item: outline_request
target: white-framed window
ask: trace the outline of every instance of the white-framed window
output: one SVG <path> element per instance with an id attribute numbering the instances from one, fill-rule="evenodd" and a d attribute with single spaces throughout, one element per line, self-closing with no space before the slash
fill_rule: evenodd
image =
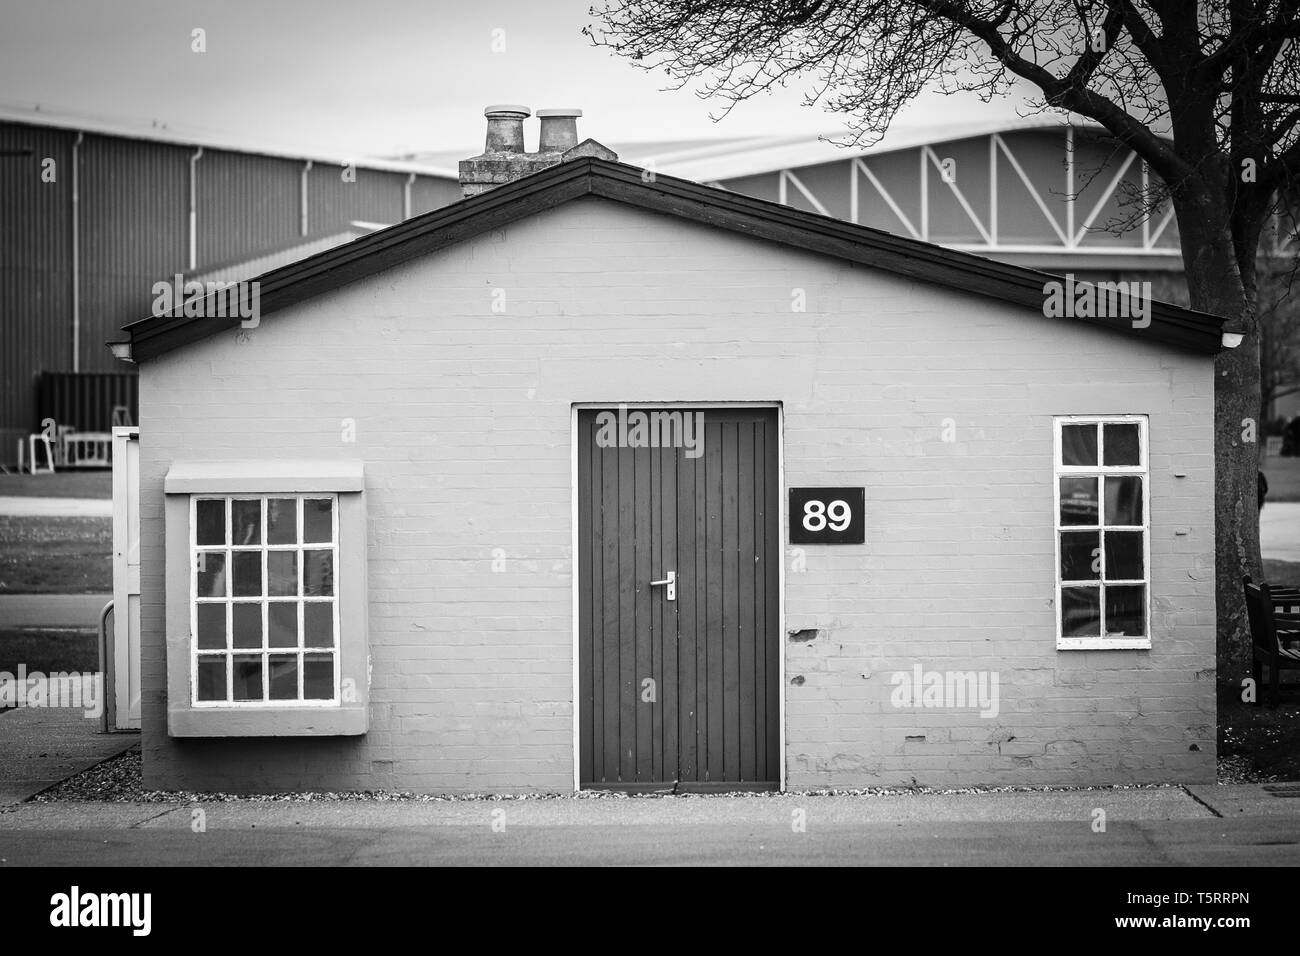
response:
<path id="1" fill-rule="evenodd" d="M 340 689 L 338 568 L 339 564 L 339 511 L 337 494 L 197 494 L 190 496 L 190 587 L 192 704 L 197 707 L 320 706 L 338 702 Z"/>
<path id="2" fill-rule="evenodd" d="M 1111 415 L 1107 416 L 1061 416 L 1054 418 L 1054 441 L 1057 639 L 1058 649 L 1129 649 L 1150 647 L 1150 545 L 1148 421 L 1144 415 Z"/>

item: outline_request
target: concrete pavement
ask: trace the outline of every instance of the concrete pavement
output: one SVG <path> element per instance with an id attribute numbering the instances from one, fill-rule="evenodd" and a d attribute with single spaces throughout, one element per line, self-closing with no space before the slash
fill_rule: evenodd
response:
<path id="1" fill-rule="evenodd" d="M 1266 784 L 1248 784 L 1224 786 L 1208 785 L 1190 786 L 1186 788 L 1191 795 L 1225 819 L 1241 816 L 1264 817 L 1293 817 L 1300 820 L 1300 783 L 1270 783 Z"/>
<path id="2" fill-rule="evenodd" d="M 1261 552 L 1265 559 L 1300 562 L 1300 502 L 1266 502 L 1260 517 Z"/>
<path id="3" fill-rule="evenodd" d="M 0 594 L 0 627 L 76 628 L 93 630 L 97 629 L 101 612 L 105 604 L 112 599 L 112 594 Z"/>
<path id="4" fill-rule="evenodd" d="M 138 736 L 133 734 L 99 734 L 100 720 L 85 717 L 80 709 L 19 707 L 0 714 L 0 808 L 18 803 L 51 786 L 104 760 L 121 753 L 138 742 Z"/>
<path id="5" fill-rule="evenodd" d="M 1086 826 L 1044 823 L 974 826 L 962 823 L 837 825 L 794 832 L 781 820 L 761 828 L 719 824 L 703 826 L 624 826 L 479 828 L 285 830 L 267 829 L 193 831 L 191 826 L 166 829 L 82 829 L 67 831 L 0 830 L 0 866 L 375 866 L 625 865 L 638 866 L 727 865 L 944 866 L 1294 866 L 1300 859 L 1294 844 L 1300 832 L 1292 823 L 1283 834 L 1269 821 L 1182 823 L 1120 824 L 1099 835 Z"/>

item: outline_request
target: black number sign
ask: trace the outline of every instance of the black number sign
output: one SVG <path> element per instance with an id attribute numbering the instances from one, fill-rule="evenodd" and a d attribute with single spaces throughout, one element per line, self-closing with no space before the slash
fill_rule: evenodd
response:
<path id="1" fill-rule="evenodd" d="M 791 488 L 789 492 L 789 544 L 861 544 L 865 542 L 865 489 L 861 487 L 837 488 Z"/>

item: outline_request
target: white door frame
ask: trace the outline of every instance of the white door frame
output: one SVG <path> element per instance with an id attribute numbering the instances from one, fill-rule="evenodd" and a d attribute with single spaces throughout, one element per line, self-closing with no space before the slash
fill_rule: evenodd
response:
<path id="1" fill-rule="evenodd" d="M 573 788 L 575 793 L 580 790 L 580 624 L 579 619 L 580 597 L 578 458 L 578 415 L 581 410 L 617 408 L 621 406 L 631 409 L 703 409 L 767 408 L 777 410 L 778 496 L 778 668 L 779 790 L 784 793 L 786 786 L 785 577 L 787 506 L 784 467 L 784 409 L 781 401 L 614 401 L 600 402 L 575 402 L 571 404 L 570 440 L 571 452 L 571 539 L 573 747 Z"/>
<path id="2" fill-rule="evenodd" d="M 116 426 L 112 428 L 113 456 L 113 668 L 114 730 L 139 729 L 141 724 L 140 602 L 141 598 L 139 546 L 140 526 L 139 503 L 139 427 Z M 105 697 L 111 692 L 105 687 Z"/>

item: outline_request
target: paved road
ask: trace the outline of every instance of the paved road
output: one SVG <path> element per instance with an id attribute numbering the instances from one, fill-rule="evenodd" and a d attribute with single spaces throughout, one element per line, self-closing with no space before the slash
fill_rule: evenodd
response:
<path id="1" fill-rule="evenodd" d="M 792 794 L 759 798 L 684 798 L 653 800 L 562 799 L 401 803 L 361 802 L 240 802 L 191 805 L 31 803 L 0 809 L 0 863 L 7 865 L 310 865 L 621 864 L 644 865 L 730 864 L 1001 865 L 1300 865 L 1300 799 L 1280 799 L 1258 786 L 1107 791 L 832 797 Z M 1107 810 L 1104 832 L 1095 830 L 1096 808 Z"/>
<path id="2" fill-rule="evenodd" d="M 12 496 L 0 496 L 0 515 L 13 516 L 90 517 L 104 517 L 112 515 L 112 500 L 81 498 L 55 498 Z"/>
<path id="3" fill-rule="evenodd" d="M 112 594 L 0 594 L 0 627 L 32 627 L 97 629 L 102 608 L 112 598 Z"/>
<path id="4" fill-rule="evenodd" d="M 972 824 L 968 822 L 912 823 L 810 824 L 806 832 L 793 832 L 788 820 L 778 817 L 766 825 L 728 823 L 562 826 L 510 826 L 496 833 L 486 820 L 479 826 L 432 826 L 424 828 L 265 828 L 191 830 L 188 810 L 183 828 L 0 831 L 0 863 L 7 865 L 97 866 L 102 865 L 679 865 L 701 864 L 788 865 L 960 865 L 1085 866 L 1102 865 L 1251 866 L 1300 864 L 1300 823 L 1293 819 L 1255 818 L 1117 823 L 1096 834 L 1086 822 Z"/>
<path id="5" fill-rule="evenodd" d="M 1300 502 L 1267 502 L 1261 514 L 1261 550 L 1265 559 L 1300 562 Z"/>

